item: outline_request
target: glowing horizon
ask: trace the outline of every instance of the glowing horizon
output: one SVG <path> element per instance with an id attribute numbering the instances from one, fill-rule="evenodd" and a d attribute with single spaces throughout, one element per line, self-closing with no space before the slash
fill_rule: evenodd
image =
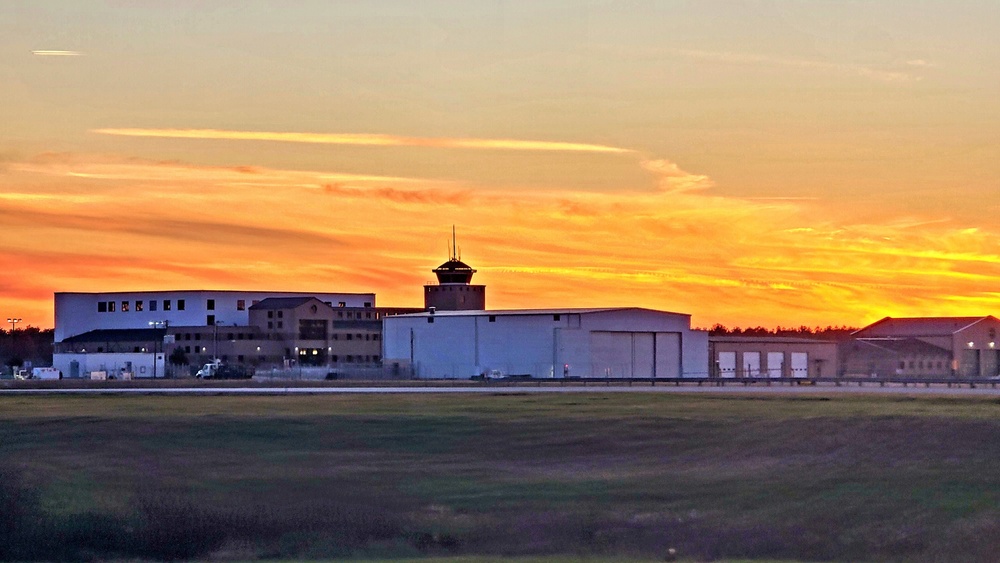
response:
<path id="1" fill-rule="evenodd" d="M 84 3 L 56 0 L 21 5 L 0 38 L 4 132 L 0 137 L 0 314 L 24 319 L 24 325 L 52 326 L 52 292 L 199 289 L 375 292 L 382 306 L 419 306 L 430 270 L 445 260 L 452 224 L 492 308 L 639 306 L 691 314 L 695 326 L 862 325 L 885 316 L 1000 315 L 1000 166 L 997 29 L 1000 16 L 986 5 L 929 0 L 907 10 L 887 3 L 650 3 L 621 8 L 614 3 L 379 3 L 259 3 L 202 8 L 164 3 Z"/>

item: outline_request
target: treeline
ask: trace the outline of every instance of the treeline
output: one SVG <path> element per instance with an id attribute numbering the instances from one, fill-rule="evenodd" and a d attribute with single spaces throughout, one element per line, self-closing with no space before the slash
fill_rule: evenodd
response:
<path id="1" fill-rule="evenodd" d="M 26 328 L 6 331 L 0 329 L 0 362 L 5 369 L 14 366 L 21 366 L 28 362 L 33 366 L 52 366 L 52 360 L 54 344 L 54 329 L 44 329 L 31 326 Z"/>
<path id="2" fill-rule="evenodd" d="M 768 328 L 761 326 L 743 328 L 737 327 L 729 328 L 721 324 L 715 324 L 709 330 L 709 334 L 713 336 L 751 336 L 755 337 L 768 336 L 788 337 L 811 338 L 825 340 L 848 340 L 853 332 L 860 330 L 856 327 L 840 326 L 814 327 L 800 326 L 796 328 L 788 328 L 779 326 L 775 328 Z"/>

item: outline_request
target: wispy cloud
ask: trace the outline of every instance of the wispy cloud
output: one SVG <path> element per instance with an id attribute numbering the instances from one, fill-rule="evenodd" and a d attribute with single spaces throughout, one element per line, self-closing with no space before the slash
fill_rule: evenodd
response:
<path id="1" fill-rule="evenodd" d="M 833 72 L 840 74 L 860 76 L 886 82 L 900 82 L 920 80 L 919 76 L 900 70 L 883 69 L 863 64 L 802 58 L 788 57 L 725 51 L 709 51 L 689 49 L 675 49 L 675 53 L 684 57 L 700 60 L 736 65 L 771 66 Z M 905 62 L 907 66 L 914 67 L 927 66 L 926 62 L 921 60 Z"/>
<path id="2" fill-rule="evenodd" d="M 480 270 L 477 280 L 490 286 L 490 307 L 638 305 L 693 313 L 700 324 L 859 323 L 885 315 L 980 314 L 1000 304 L 1000 236 L 987 225 L 959 225 L 940 217 L 907 216 L 866 224 L 838 218 L 837 201 L 763 200 L 720 196 L 712 188 L 712 179 L 664 158 L 639 161 L 660 189 L 603 193 L 550 189 L 513 191 L 458 182 L 255 167 L 215 167 L 107 156 L 52 154 L 10 164 L 5 180 L 8 197 L 0 197 L 0 220 L 8 227 L 0 244 L 1 307 L 15 297 L 24 310 L 50 310 L 51 291 L 109 289 L 109 280 L 119 289 L 190 287 L 376 291 L 383 305 L 419 305 L 420 287 L 445 254 L 450 225 L 457 224 L 466 260 Z M 4 273 L 31 270 L 30 280 Z"/>
<path id="3" fill-rule="evenodd" d="M 78 51 L 64 50 L 34 50 L 30 52 L 36 56 L 59 57 L 71 57 L 82 56 L 85 54 Z"/>
<path id="4" fill-rule="evenodd" d="M 98 134 L 140 137 L 260 141 L 367 146 L 396 146 L 531 151 L 553 151 L 615 153 L 629 153 L 634 151 L 624 148 L 594 144 L 551 141 L 504 139 L 410 137 L 381 134 L 327 133 L 240 131 L 205 129 L 150 129 L 128 128 L 103 128 L 91 131 Z"/>

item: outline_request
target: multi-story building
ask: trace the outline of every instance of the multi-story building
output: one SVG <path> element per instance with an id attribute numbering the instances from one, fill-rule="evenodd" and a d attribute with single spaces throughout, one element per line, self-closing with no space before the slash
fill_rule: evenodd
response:
<path id="1" fill-rule="evenodd" d="M 69 377 L 82 376 L 92 371 L 129 372 L 138 377 L 161 377 L 165 374 L 189 374 L 196 366 L 218 359 L 226 363 L 256 367 L 319 366 L 339 367 L 378 364 L 381 360 L 381 316 L 422 309 L 375 308 L 375 294 L 214 291 L 168 291 L 90 294 L 64 293 L 56 295 L 56 347 L 53 364 Z"/>

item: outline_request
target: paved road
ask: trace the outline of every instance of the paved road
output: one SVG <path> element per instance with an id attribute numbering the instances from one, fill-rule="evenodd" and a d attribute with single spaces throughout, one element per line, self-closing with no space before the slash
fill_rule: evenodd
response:
<path id="1" fill-rule="evenodd" d="M 1000 396 L 1000 389 L 991 387 L 979 387 L 975 388 L 938 386 L 922 387 L 896 385 L 883 387 L 875 386 L 729 386 L 725 387 L 705 386 L 591 386 L 539 387 L 535 386 L 389 387 L 338 387 L 208 388 L 204 387 L 150 388 L 26 389 L 0 389 L 0 396 L 49 395 L 278 395 L 359 394 L 536 394 L 559 393 L 563 394 L 648 393 L 753 395 L 766 394 L 789 395 L 831 395 L 854 394 L 923 396 Z"/>

